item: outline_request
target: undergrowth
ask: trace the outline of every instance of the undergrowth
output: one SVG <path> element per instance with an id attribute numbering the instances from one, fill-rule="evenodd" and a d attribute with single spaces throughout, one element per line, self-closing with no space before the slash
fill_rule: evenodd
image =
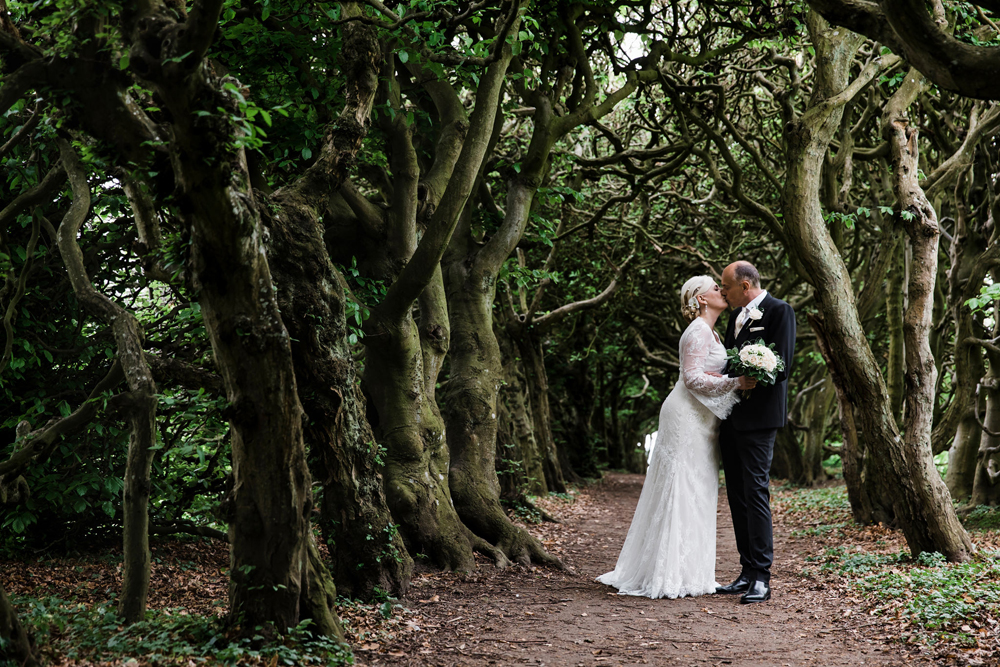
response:
<path id="1" fill-rule="evenodd" d="M 784 493 L 773 499 L 774 504 L 780 505 L 784 512 L 791 514 L 800 514 L 818 512 L 850 512 L 850 506 L 845 485 L 815 488 L 790 488 L 791 493 Z M 786 486 L 778 489 L 785 490 Z"/>
<path id="2" fill-rule="evenodd" d="M 167 609 L 147 612 L 146 621 L 123 627 L 113 608 L 103 605 L 92 606 L 53 597 L 42 599 L 21 598 L 12 600 L 39 646 L 65 660 L 99 662 L 141 660 L 144 664 L 177 665 L 203 664 L 208 665 L 350 665 L 354 662 L 349 648 L 333 639 L 314 635 L 310 629 L 311 621 L 304 621 L 286 634 L 266 639 L 260 633 L 247 638 L 238 636 L 237 631 L 223 625 L 222 619 L 190 614 L 184 609 Z"/>
<path id="3" fill-rule="evenodd" d="M 968 530 L 1000 530 L 1000 508 L 981 505 L 971 510 L 962 520 L 963 523 Z"/>
<path id="4" fill-rule="evenodd" d="M 814 559 L 822 562 L 820 570 L 845 577 L 850 588 L 864 596 L 871 607 L 870 613 L 900 626 L 900 638 L 932 645 L 942 641 L 971 648 L 995 645 L 1000 631 L 1000 551 L 983 549 L 967 563 L 948 563 L 940 553 L 924 553 L 914 559 L 906 552 L 884 554 L 848 550 L 845 546 L 826 549 L 823 555 Z"/>

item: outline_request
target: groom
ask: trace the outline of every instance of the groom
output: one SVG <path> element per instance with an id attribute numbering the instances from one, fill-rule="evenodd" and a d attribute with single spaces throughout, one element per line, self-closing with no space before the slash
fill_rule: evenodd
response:
<path id="1" fill-rule="evenodd" d="M 771 598 L 770 569 L 773 559 L 772 521 L 769 500 L 769 474 L 776 432 L 786 424 L 786 393 L 796 337 L 795 317 L 791 306 L 761 290 L 759 273 L 750 262 L 738 261 L 726 267 L 722 275 L 721 294 L 732 308 L 724 343 L 727 349 L 740 348 L 748 342 L 762 339 L 765 345 L 774 344 L 776 353 L 784 360 L 784 370 L 778 374 L 775 385 L 768 386 L 758 383 L 747 398 L 743 398 L 721 424 L 719 438 L 728 497 L 741 566 L 741 575 L 730 584 L 716 588 L 716 593 L 741 594 L 740 602 L 746 604 L 766 601 Z"/>

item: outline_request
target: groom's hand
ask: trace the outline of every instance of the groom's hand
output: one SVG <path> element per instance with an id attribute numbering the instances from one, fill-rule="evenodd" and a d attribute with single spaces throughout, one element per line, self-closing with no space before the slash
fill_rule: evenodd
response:
<path id="1" fill-rule="evenodd" d="M 740 376 L 738 379 L 737 388 L 741 390 L 749 390 L 754 388 L 757 384 L 757 380 L 751 377 L 747 376 Z"/>

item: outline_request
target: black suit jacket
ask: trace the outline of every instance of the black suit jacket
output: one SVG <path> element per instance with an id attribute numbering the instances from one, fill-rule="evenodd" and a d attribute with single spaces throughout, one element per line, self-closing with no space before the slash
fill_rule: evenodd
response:
<path id="1" fill-rule="evenodd" d="M 732 428 L 740 431 L 783 428 L 787 420 L 787 380 L 790 374 L 796 336 L 796 324 L 793 310 L 787 303 L 772 296 L 768 293 L 759 305 L 762 315 L 760 320 L 747 320 L 738 337 L 734 334 L 736 320 L 742 309 L 738 308 L 731 312 L 724 342 L 726 349 L 740 348 L 747 342 L 762 339 L 766 345 L 774 343 L 776 352 L 784 361 L 785 369 L 777 375 L 776 384 L 769 386 L 759 384 L 752 390 L 748 398 L 743 398 L 733 409 L 727 421 Z"/>

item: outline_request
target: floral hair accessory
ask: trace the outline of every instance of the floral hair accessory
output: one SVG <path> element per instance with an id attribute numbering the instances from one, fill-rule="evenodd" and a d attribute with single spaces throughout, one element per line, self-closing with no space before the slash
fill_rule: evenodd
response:
<path id="1" fill-rule="evenodd" d="M 696 297 L 692 296 L 688 301 L 688 305 L 693 308 L 699 308 L 699 305 Z"/>

